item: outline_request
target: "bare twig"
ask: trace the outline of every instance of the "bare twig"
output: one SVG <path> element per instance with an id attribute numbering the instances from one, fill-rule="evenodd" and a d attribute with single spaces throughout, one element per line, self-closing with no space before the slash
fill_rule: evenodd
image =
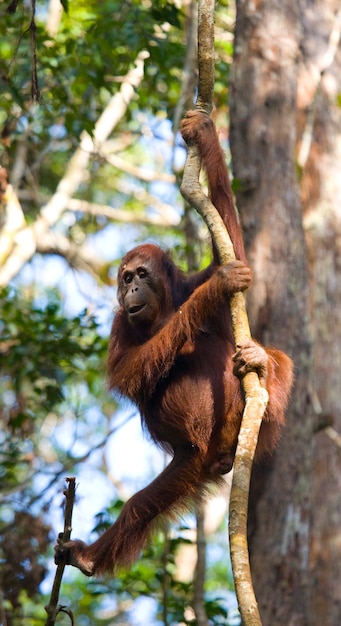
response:
<path id="1" fill-rule="evenodd" d="M 98 258 L 91 248 L 84 244 L 81 245 L 73 243 L 70 239 L 60 233 L 51 231 L 46 231 L 44 238 L 38 240 L 36 248 L 36 251 L 42 254 L 53 254 L 61 257 L 65 259 L 70 267 L 80 270 L 86 271 L 89 275 L 93 276 L 95 280 L 100 278 L 103 284 L 113 284 L 108 272 L 108 267 L 105 266 L 102 259 Z"/>
<path id="2" fill-rule="evenodd" d="M 108 152 L 105 145 L 98 153 L 100 157 L 105 158 L 108 163 L 122 172 L 140 180 L 140 181 L 149 182 L 159 181 L 172 184 L 175 184 L 175 175 L 164 172 L 153 172 L 141 167 L 134 165 L 115 154 Z"/>
<path id="3" fill-rule="evenodd" d="M 253 588 L 249 560 L 247 538 L 247 520 L 248 500 L 251 470 L 261 423 L 267 404 L 267 391 L 261 387 L 256 373 L 250 372 L 243 379 L 243 386 L 245 394 L 245 406 L 235 459 L 233 480 L 230 501 L 229 528 L 232 565 L 239 608 L 244 626 L 262 626 Z M 235 258 L 232 243 L 221 218 L 213 205 L 203 192 L 199 183 L 200 159 L 196 146 L 192 145 L 189 149 L 181 187 L 181 191 L 186 200 L 195 207 L 206 223 L 217 247 L 221 263 L 226 263 Z M 214 78 L 214 0 L 199 0 L 198 44 L 199 66 L 199 84 L 196 108 L 207 114 L 211 113 Z M 230 305 L 234 338 L 236 344 L 243 344 L 251 335 L 245 305 L 244 295 L 236 292 L 230 300 Z"/>
<path id="4" fill-rule="evenodd" d="M 71 624 L 74 624 L 72 613 L 68 608 L 62 606 L 58 606 L 60 587 L 65 567 L 65 563 L 58 563 L 49 603 L 45 608 L 48 616 L 44 626 L 54 626 L 57 614 L 60 612 L 65 612 L 70 616 Z M 65 479 L 69 486 L 64 492 L 66 497 L 64 523 L 64 530 L 59 539 L 62 543 L 69 542 L 72 528 L 72 514 L 75 496 L 75 477 L 70 477 Z"/>
<path id="5" fill-rule="evenodd" d="M 35 14 L 36 8 L 36 4 L 35 0 L 31 0 L 31 10 L 32 8 L 31 22 L 29 27 L 31 39 L 32 64 L 31 73 L 31 97 L 33 103 L 38 103 L 40 98 L 40 94 L 38 82 L 37 71 L 37 64 L 36 29 Z"/>
<path id="6" fill-rule="evenodd" d="M 85 213 L 91 215 L 105 217 L 112 221 L 116 221 L 121 223 L 144 224 L 165 227 L 174 226 L 178 226 L 180 222 L 180 216 L 172 205 L 163 202 L 143 189 L 137 190 L 129 190 L 134 199 L 142 204 L 149 204 L 155 210 L 155 214 L 147 214 L 146 211 L 132 211 L 114 208 L 110 206 L 87 202 L 88 201 L 72 198 L 69 202 L 68 209 L 72 211 Z M 120 191 L 127 193 L 128 186 L 117 184 L 116 188 Z"/>

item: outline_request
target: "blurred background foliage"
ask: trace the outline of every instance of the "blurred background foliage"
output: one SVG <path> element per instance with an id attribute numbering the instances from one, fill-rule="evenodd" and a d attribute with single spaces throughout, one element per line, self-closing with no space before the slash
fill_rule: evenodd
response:
<path id="1" fill-rule="evenodd" d="M 64 477 L 75 474 L 80 483 L 78 533 L 94 534 L 112 522 L 129 493 L 148 480 L 165 459 L 149 462 L 152 453 L 148 447 L 144 466 L 136 456 L 129 476 L 113 476 L 109 445 L 125 425 L 134 421 L 132 408 L 123 406 L 107 393 L 105 367 L 108 335 L 115 301 L 115 272 L 122 254 L 140 240 L 150 239 L 172 249 L 179 264 L 194 269 L 209 259 L 206 233 L 196 217 L 181 203 L 177 183 L 185 156 L 175 123 L 194 100 L 195 66 L 186 67 L 194 75 L 189 87 L 183 81 L 194 2 L 156 0 L 102 0 L 37 1 L 15 0 L 0 2 L 0 165 L 7 169 L 12 199 L 0 205 L 0 246 L 3 269 L 0 300 L 0 451 L 1 467 L 0 550 L 1 572 L 0 622 L 7 626 L 33 626 L 46 623 L 45 607 L 54 572 L 52 556 L 55 537 L 62 527 Z M 190 583 L 177 580 L 175 555 L 181 544 L 191 543 L 177 526 L 161 531 L 132 570 L 113 580 L 91 581 L 76 571 L 66 571 L 61 602 L 72 608 L 77 625 L 194 623 Z M 95 143 L 77 189 L 50 226 L 34 239 L 33 250 L 12 272 L 11 260 L 27 250 L 26 236 L 30 236 L 61 181 L 73 178 L 67 169 L 84 133 L 93 138 L 95 125 L 115 94 L 119 94 L 141 51 L 145 59 L 142 76 L 115 127 L 97 152 Z M 226 527 L 217 528 L 224 549 L 213 553 L 208 567 L 205 605 L 211 624 L 239 623 L 233 609 L 226 620 L 231 576 L 226 559 Z M 217 3 L 217 53 L 215 103 L 218 115 L 226 115 L 229 65 L 231 58 L 233 17 L 227 1 Z M 60 614 L 58 624 L 69 624 L 68 616 Z M 193 527 L 192 517 L 182 527 Z M 13 197 L 17 211 L 10 213 Z"/>

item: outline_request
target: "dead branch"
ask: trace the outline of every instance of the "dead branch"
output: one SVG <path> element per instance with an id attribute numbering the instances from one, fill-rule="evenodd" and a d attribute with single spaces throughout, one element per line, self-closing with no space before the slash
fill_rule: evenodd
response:
<path id="1" fill-rule="evenodd" d="M 80 245 L 74 243 L 68 238 L 57 232 L 47 231 L 44 236 L 36 242 L 36 251 L 42 254 L 56 255 L 65 259 L 70 267 L 87 272 L 96 280 L 100 279 L 106 284 L 111 284 L 111 281 L 106 270 L 106 266 L 101 259 L 97 257 L 93 250 L 89 248 L 86 244 Z"/>
<path id="2" fill-rule="evenodd" d="M 85 213 L 89 215 L 105 217 L 113 221 L 124 223 L 143 224 L 167 227 L 172 226 L 178 226 L 180 222 L 180 217 L 172 206 L 163 202 L 142 189 L 140 190 L 131 190 L 131 193 L 136 200 L 144 204 L 149 204 L 157 211 L 159 215 L 147 215 L 145 211 L 133 211 L 117 209 L 106 205 L 88 202 L 84 200 L 72 198 L 69 202 L 68 209 L 72 211 Z M 122 192 L 128 193 L 126 185 L 122 187 Z M 116 189 L 121 190 L 119 184 Z"/>
<path id="3" fill-rule="evenodd" d="M 50 597 L 50 602 L 45 608 L 48 616 L 44 626 L 54 626 L 57 615 L 60 612 L 66 612 L 70 617 L 72 625 L 74 623 L 71 611 L 62 606 L 58 606 L 60 588 L 65 567 L 65 563 L 58 563 L 56 571 L 54 581 Z M 64 521 L 64 531 L 60 535 L 59 539 L 63 544 L 70 540 L 72 525 L 72 514 L 75 497 L 75 477 L 70 477 L 65 479 L 69 486 L 64 492 L 66 497 Z"/>

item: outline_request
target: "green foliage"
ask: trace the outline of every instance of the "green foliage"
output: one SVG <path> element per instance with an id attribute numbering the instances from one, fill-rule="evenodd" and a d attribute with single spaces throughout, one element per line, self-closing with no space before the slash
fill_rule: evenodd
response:
<path id="1" fill-rule="evenodd" d="M 146 73 L 146 80 L 141 90 L 142 104 L 151 110 L 159 109 L 161 97 L 165 106 L 169 107 L 168 84 L 174 80 L 174 67 L 179 75 L 185 50 L 180 35 L 181 14 L 173 3 L 130 0 L 123 2 L 108 0 L 101 2 L 79 0 L 69 4 L 68 11 L 63 14 L 61 26 L 54 37 L 46 31 L 45 2 L 37 2 L 36 21 L 36 47 L 38 62 L 38 77 L 44 125 L 35 124 L 34 139 L 46 140 L 53 124 L 63 125 L 69 135 L 77 136 L 83 128 L 91 131 L 92 126 L 109 97 L 120 88 L 120 77 L 124 77 L 133 64 L 139 51 L 147 50 L 150 55 Z M 21 133 L 23 129 L 19 123 L 22 115 L 27 116 L 30 102 L 32 58 L 30 31 L 31 9 L 29 3 L 19 3 L 16 13 L 9 13 L 2 9 L 0 23 L 0 57 L 2 61 L 2 86 L 1 105 L 7 116 L 6 124 L 17 126 L 15 132 Z M 179 93 L 174 84 L 174 104 Z"/>
<path id="2" fill-rule="evenodd" d="M 32 300 L 24 298 L 13 289 L 4 289 L 0 298 L 0 351 L 2 356 L 0 366 L 0 383 L 1 461 L 0 482 L 4 493 L 20 486 L 34 458 L 39 456 L 40 427 L 49 416 L 54 420 L 62 419 L 63 408 L 70 412 L 70 399 L 73 398 L 80 417 L 85 410 L 90 397 L 92 406 L 96 405 L 95 399 L 103 390 L 103 379 L 101 374 L 105 360 L 107 342 L 98 334 L 98 324 L 94 318 L 84 313 L 70 319 L 63 314 L 56 294 L 51 294 L 51 299 L 45 307 L 37 306 Z"/>
<path id="3" fill-rule="evenodd" d="M 46 553 L 50 541 L 49 528 L 44 519 L 44 505 L 49 509 L 48 499 L 44 501 L 45 490 L 37 491 L 36 482 L 50 473 L 52 483 L 58 479 L 59 473 L 73 467 L 72 457 L 60 449 L 59 461 L 55 467 L 55 472 L 51 474 L 51 449 L 52 438 L 43 445 L 44 437 L 42 431 L 51 421 L 56 427 L 64 421 L 63 409 L 70 413 L 70 398 L 79 394 L 78 405 L 80 413 L 88 406 L 95 406 L 97 397 L 103 392 L 102 364 L 105 360 L 106 342 L 99 334 L 97 321 L 85 312 L 73 318 L 65 317 L 56 293 L 51 293 L 47 304 L 43 307 L 11 288 L 1 291 L 0 302 L 0 422 L 1 426 L 0 445 L 0 487 L 2 494 L 0 514 L 0 559 L 2 563 L 0 581 L 4 598 L 14 610 L 21 610 L 22 597 L 34 598 L 47 571 L 41 556 Z M 58 447 L 56 439 L 52 460 L 58 461 Z"/>
<path id="4" fill-rule="evenodd" d="M 41 308 L 29 300 L 25 300 L 16 292 L 11 289 L 5 289 L 0 296 L 0 334 L 1 350 L 6 356 L 1 365 L 1 378 L 2 384 L 0 388 L 3 398 L 2 404 L 7 414 L 7 426 L 14 432 L 22 430 L 26 433 L 30 431 L 29 422 L 33 419 L 41 420 L 59 403 L 65 399 L 65 388 L 70 382 L 74 385 L 81 381 L 87 384 L 89 392 L 93 392 L 96 381 L 94 376 L 98 371 L 98 366 L 106 351 L 106 343 L 98 334 L 98 326 L 94 318 L 89 317 L 85 312 L 70 320 L 61 313 L 60 302 L 50 300 L 46 307 Z"/>
<path id="5" fill-rule="evenodd" d="M 114 136 L 119 138 L 122 128 L 130 133 L 136 162 L 147 168 L 145 147 L 140 160 L 137 140 L 141 130 L 140 111 L 165 118 L 165 114 L 172 112 L 180 96 L 182 67 L 185 54 L 183 35 L 183 15 L 173 2 L 160 1 L 156 2 L 131 0 L 120 2 L 114 0 L 69 2 L 68 11 L 63 13 L 60 25 L 55 35 L 49 34 L 46 28 L 46 2 L 36 0 L 36 52 L 40 102 L 33 105 L 31 101 L 31 81 L 33 54 L 29 27 L 32 17 L 30 3 L 20 2 L 14 13 L 8 13 L 4 7 L 0 8 L 0 133 L 0 164 L 10 169 L 19 157 L 22 164 L 19 186 L 23 192 L 21 202 L 28 224 L 33 221 L 42 205 L 54 192 L 77 145 L 83 129 L 92 134 L 95 123 L 112 96 L 118 92 L 128 72 L 135 67 L 136 58 L 143 49 L 150 55 L 145 62 L 144 77 L 122 123 L 118 125 Z M 124 207 L 127 200 L 132 202 L 133 194 L 117 192 L 116 176 L 123 176 L 111 168 L 102 168 L 103 163 L 96 161 L 92 169 L 90 185 L 79 190 L 81 196 L 89 200 Z M 138 211 L 145 205 L 135 201 L 126 208 Z M 94 220 L 97 231 L 100 220 Z"/>
<path id="6" fill-rule="evenodd" d="M 180 623 L 190 626 L 195 624 L 192 607 L 193 603 L 193 583 L 185 583 L 176 579 L 175 554 L 182 546 L 191 542 L 182 538 L 178 528 L 173 527 L 170 536 L 169 529 L 155 533 L 138 561 L 129 569 L 121 572 L 111 580 L 107 577 L 104 581 L 85 580 L 81 574 L 76 574 L 76 582 L 63 584 L 61 602 L 67 604 L 69 597 L 73 598 L 73 610 L 76 623 L 95 626 L 104 626 L 108 624 L 134 623 L 132 617 L 136 601 L 154 599 L 152 604 L 148 603 L 148 608 L 144 618 L 146 622 L 174 626 Z M 238 621 L 231 616 L 231 621 L 225 597 L 226 585 L 219 585 L 219 592 L 208 592 L 203 600 L 211 626 L 237 625 Z M 123 503 L 116 501 L 110 511 L 117 515 Z M 210 582 L 214 589 L 214 577 Z M 140 623 L 143 618 L 140 614 Z M 107 612 L 103 607 L 108 607 Z"/>
<path id="7" fill-rule="evenodd" d="M 145 63 L 144 77 L 128 110 L 110 139 L 125 162 L 152 171 L 170 172 L 170 155 L 164 156 L 166 138 L 160 150 L 154 151 L 159 122 L 171 117 L 179 99 L 185 54 L 184 17 L 176 2 L 164 0 L 102 0 L 62 0 L 63 14 L 55 36 L 46 31 L 47 2 L 36 0 L 36 51 L 40 102 L 33 105 L 31 101 L 31 80 L 33 57 L 30 24 L 32 19 L 30 2 L 19 2 L 15 12 L 7 12 L 9 2 L 2 3 L 0 9 L 0 162 L 11 172 L 19 169 L 18 194 L 27 224 L 33 223 L 41 207 L 54 192 L 79 141 L 82 130 L 92 133 L 96 121 L 111 97 L 117 93 L 140 52 L 145 49 L 149 55 Z M 76 469 L 80 471 L 94 450 L 102 448 L 113 429 L 110 422 L 116 406 L 105 389 L 106 342 L 95 318 L 84 312 L 74 317 L 66 316 L 57 290 L 30 293 L 29 287 L 19 289 L 9 288 L 0 293 L 0 487 L 3 495 L 0 512 L 0 560 L 7 563 L 1 582 L 5 608 L 14 626 L 42 626 L 46 620 L 40 583 L 46 575 L 48 546 L 53 540 L 48 527 L 53 521 L 51 501 L 57 490 L 57 482 Z M 73 610 L 78 625 L 95 626 L 133 621 L 130 612 L 140 598 L 154 598 L 156 622 L 193 624 L 186 609 L 191 605 L 192 586 L 176 580 L 174 554 L 184 540 L 173 530 L 171 539 L 160 531 L 133 568 L 112 580 L 90 581 L 77 572 L 67 571 L 61 601 Z M 130 189 L 129 184 L 151 193 L 152 185 L 122 173 L 121 168 L 106 164 L 97 156 L 91 159 L 88 180 L 84 180 L 78 192 L 79 197 L 138 213 L 145 204 Z M 208 247 L 200 243 L 197 233 L 184 246 L 181 229 L 168 227 L 162 236 L 162 245 L 174 250 L 174 259 L 186 270 L 189 254 L 195 252 L 192 267 L 209 261 Z M 75 242 L 105 230 L 110 222 L 108 217 L 69 213 L 54 226 L 56 230 Z M 212 624 L 222 624 L 226 609 L 219 597 L 226 588 L 225 570 L 211 568 L 205 607 Z M 223 38 L 216 41 L 216 104 L 226 106 L 228 65 L 232 44 Z M 128 240 L 160 239 L 160 228 L 125 224 L 115 228 L 126 247 Z M 111 508 L 97 515 L 95 532 L 102 532 L 117 515 L 123 504 L 119 499 Z M 167 187 L 166 200 L 175 205 L 179 197 Z M 58 624 L 70 623 L 67 617 L 59 616 Z M 218 5 L 225 12 L 227 4 L 225 0 Z"/>

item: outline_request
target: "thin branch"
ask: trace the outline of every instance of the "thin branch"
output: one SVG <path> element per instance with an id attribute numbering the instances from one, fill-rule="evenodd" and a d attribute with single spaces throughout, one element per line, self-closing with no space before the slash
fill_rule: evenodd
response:
<path id="1" fill-rule="evenodd" d="M 84 244 L 80 245 L 74 244 L 71 240 L 59 233 L 50 231 L 46 231 L 45 235 L 36 242 L 36 251 L 42 254 L 52 254 L 60 256 L 66 260 L 70 267 L 85 271 L 97 280 L 100 277 L 105 284 L 112 284 L 108 277 L 108 272 L 105 272 L 106 265 L 100 258 L 96 258 L 94 251 Z"/>
<path id="2" fill-rule="evenodd" d="M 180 222 L 180 217 L 173 207 L 163 202 L 154 196 L 149 195 L 144 189 L 131 191 L 131 194 L 141 203 L 152 205 L 155 210 L 161 215 L 148 215 L 144 212 L 133 211 L 117 209 L 106 205 L 88 202 L 84 200 L 72 198 L 69 202 L 68 209 L 72 211 L 84 213 L 95 216 L 101 216 L 120 223 L 137 223 L 142 224 L 164 226 L 178 226 Z M 126 185 L 121 191 L 127 193 Z M 120 186 L 117 187 L 120 191 Z"/>
<path id="3" fill-rule="evenodd" d="M 127 174 L 131 175 L 140 180 L 146 182 L 150 182 L 159 181 L 174 184 L 175 182 L 175 176 L 172 174 L 149 171 L 144 168 L 129 163 L 125 160 L 115 154 L 109 154 L 105 147 L 98 152 L 100 156 L 104 157 L 109 164 Z"/>
<path id="4" fill-rule="evenodd" d="M 60 612 L 66 612 L 70 617 L 72 625 L 73 623 L 73 617 L 71 611 L 61 606 L 58 607 L 59 595 L 61 583 L 65 567 L 65 563 L 59 563 L 57 566 L 49 603 L 45 608 L 48 616 L 44 626 L 54 626 L 57 615 Z M 69 487 L 64 492 L 66 498 L 64 524 L 64 531 L 60 535 L 59 539 L 63 544 L 70 540 L 72 525 L 72 514 L 75 497 L 75 478 L 66 478 Z"/>
<path id="5" fill-rule="evenodd" d="M 99 450 L 103 449 L 106 445 L 110 437 L 118 431 L 119 429 L 124 427 L 132 418 L 134 414 L 130 414 L 120 423 L 116 426 L 110 429 L 101 440 L 100 442 L 86 451 L 82 456 L 69 456 L 67 460 L 57 472 L 53 469 L 52 472 L 52 477 L 48 484 L 37 494 L 30 499 L 30 507 L 47 494 L 54 484 L 58 482 L 62 476 L 66 474 L 70 470 L 77 464 L 81 464 L 88 460 L 92 454 Z M 14 487 L 6 491 L 6 496 L 20 491 L 23 487 L 31 482 L 33 476 L 36 472 L 32 469 L 32 473 L 26 473 L 26 478 Z M 3 496 L 1 500 L 5 501 L 5 496 Z"/>
<path id="6" fill-rule="evenodd" d="M 35 0 L 31 0 L 31 5 L 32 11 L 31 22 L 29 27 L 31 39 L 32 64 L 31 71 L 31 96 L 33 103 L 38 103 L 40 98 L 40 94 L 38 82 L 37 71 L 37 59 L 36 36 L 36 25 L 35 18 L 36 4 Z"/>

